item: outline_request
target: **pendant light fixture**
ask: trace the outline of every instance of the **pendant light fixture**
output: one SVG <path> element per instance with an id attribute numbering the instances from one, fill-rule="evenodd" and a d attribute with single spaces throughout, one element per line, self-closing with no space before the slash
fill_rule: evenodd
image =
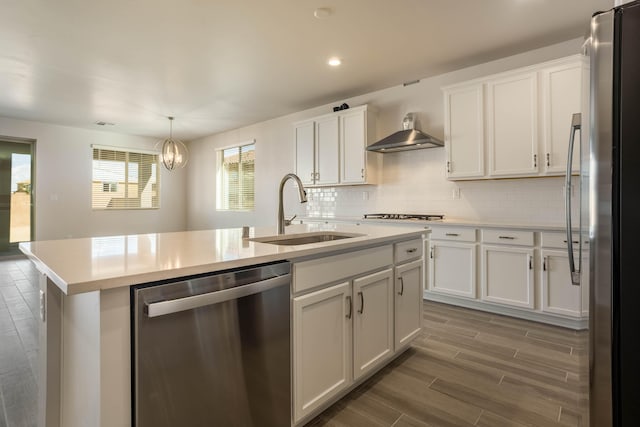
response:
<path id="1" fill-rule="evenodd" d="M 162 151 L 161 156 L 163 165 L 167 170 L 171 171 L 178 168 L 182 168 L 188 163 L 188 151 L 186 146 L 183 142 L 172 137 L 172 124 L 175 117 L 168 117 L 170 124 L 170 133 L 169 138 L 164 140 L 162 146 Z"/>

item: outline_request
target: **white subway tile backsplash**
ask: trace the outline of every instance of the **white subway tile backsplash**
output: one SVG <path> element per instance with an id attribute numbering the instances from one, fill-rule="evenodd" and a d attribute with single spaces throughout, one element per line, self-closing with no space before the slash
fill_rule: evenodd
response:
<path id="1" fill-rule="evenodd" d="M 424 166 L 414 169 L 409 178 L 406 166 L 392 161 L 384 166 L 392 170 L 384 171 L 382 183 L 377 186 L 355 187 L 333 187 L 308 189 L 309 203 L 300 213 L 308 216 L 329 217 L 356 217 L 368 213 L 380 212 L 405 213 L 442 213 L 451 218 L 471 219 L 502 222 L 561 224 L 564 219 L 564 199 L 562 193 L 563 177 L 501 180 L 466 181 L 453 183 L 442 179 L 429 179 L 434 172 Z M 453 199 L 453 186 L 460 187 L 460 199 Z M 367 191 L 367 199 L 363 198 L 363 191 Z"/>

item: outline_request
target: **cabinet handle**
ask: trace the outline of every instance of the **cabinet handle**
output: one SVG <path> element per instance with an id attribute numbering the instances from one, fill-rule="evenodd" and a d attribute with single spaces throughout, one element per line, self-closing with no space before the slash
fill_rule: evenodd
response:
<path id="1" fill-rule="evenodd" d="M 358 292 L 358 296 L 360 297 L 361 306 L 359 310 L 358 311 L 359 314 L 363 314 L 364 310 L 364 299 L 363 292 Z"/>
<path id="2" fill-rule="evenodd" d="M 352 315 L 352 308 L 353 310 L 352 300 L 351 296 L 346 296 L 347 303 L 349 308 L 349 311 L 347 315 L 346 316 L 347 319 L 351 319 Z"/>
<path id="3" fill-rule="evenodd" d="M 499 236 L 499 240 L 500 239 L 515 240 L 515 237 L 509 236 Z"/>
<path id="4" fill-rule="evenodd" d="M 546 255 L 543 259 L 543 271 L 547 271 L 547 258 Z"/>
<path id="5" fill-rule="evenodd" d="M 447 236 L 451 236 L 456 237 L 460 235 L 457 233 L 447 233 L 445 235 Z"/>
<path id="6" fill-rule="evenodd" d="M 533 257 L 529 256 L 529 262 L 528 260 L 529 269 L 532 270 L 533 268 L 532 262 L 532 258 Z"/>
<path id="7" fill-rule="evenodd" d="M 432 246 L 430 249 L 430 258 L 433 259 L 434 257 L 434 252 L 435 248 Z"/>
<path id="8" fill-rule="evenodd" d="M 406 253 L 415 253 L 417 250 L 417 248 L 409 248 L 411 249 L 406 249 Z"/>
<path id="9" fill-rule="evenodd" d="M 580 242 L 578 241 L 572 241 L 572 243 L 577 244 Z M 567 240 L 563 240 L 564 243 L 567 243 Z"/>
<path id="10" fill-rule="evenodd" d="M 361 170 L 361 178 L 365 178 L 365 172 L 364 168 L 362 169 Z"/>
<path id="11" fill-rule="evenodd" d="M 447 161 L 447 173 L 451 173 L 450 162 L 451 161 Z"/>
<path id="12" fill-rule="evenodd" d="M 550 165 L 550 153 L 546 153 L 546 166 L 549 167 Z"/>
<path id="13" fill-rule="evenodd" d="M 403 278 L 401 275 L 399 278 L 401 286 L 400 293 L 399 291 L 398 295 L 402 296 L 404 292 L 404 285 Z"/>
<path id="14" fill-rule="evenodd" d="M 537 168 L 537 154 L 534 154 L 533 157 L 533 167 L 536 168 Z"/>

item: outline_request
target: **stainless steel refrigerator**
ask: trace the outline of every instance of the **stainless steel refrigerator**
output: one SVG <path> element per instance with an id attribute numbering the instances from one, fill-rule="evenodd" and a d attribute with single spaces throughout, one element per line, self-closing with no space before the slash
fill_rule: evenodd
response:
<path id="1" fill-rule="evenodd" d="M 589 46 L 591 80 L 590 88 L 589 137 L 587 159 L 583 158 L 582 182 L 588 191 L 582 198 L 583 209 L 587 218 L 590 252 L 589 272 L 590 302 L 590 427 L 640 426 L 640 262 L 640 142 L 640 1 L 635 1 L 608 11 L 595 14 L 592 19 Z"/>

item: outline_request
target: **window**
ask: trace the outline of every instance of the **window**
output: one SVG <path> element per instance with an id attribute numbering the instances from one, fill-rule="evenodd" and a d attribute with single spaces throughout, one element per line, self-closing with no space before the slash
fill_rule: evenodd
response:
<path id="1" fill-rule="evenodd" d="M 157 153 L 137 151 L 124 151 L 110 147 L 103 147 L 93 146 L 92 204 L 92 209 L 146 209 L 159 207 L 159 157 Z"/>
<path id="2" fill-rule="evenodd" d="M 217 209 L 222 210 L 253 210 L 254 206 L 254 179 L 255 157 L 255 142 L 226 149 L 218 151 L 218 186 Z"/>
<path id="3" fill-rule="evenodd" d="M 111 182 L 103 182 L 103 192 L 117 192 L 117 183 Z"/>

